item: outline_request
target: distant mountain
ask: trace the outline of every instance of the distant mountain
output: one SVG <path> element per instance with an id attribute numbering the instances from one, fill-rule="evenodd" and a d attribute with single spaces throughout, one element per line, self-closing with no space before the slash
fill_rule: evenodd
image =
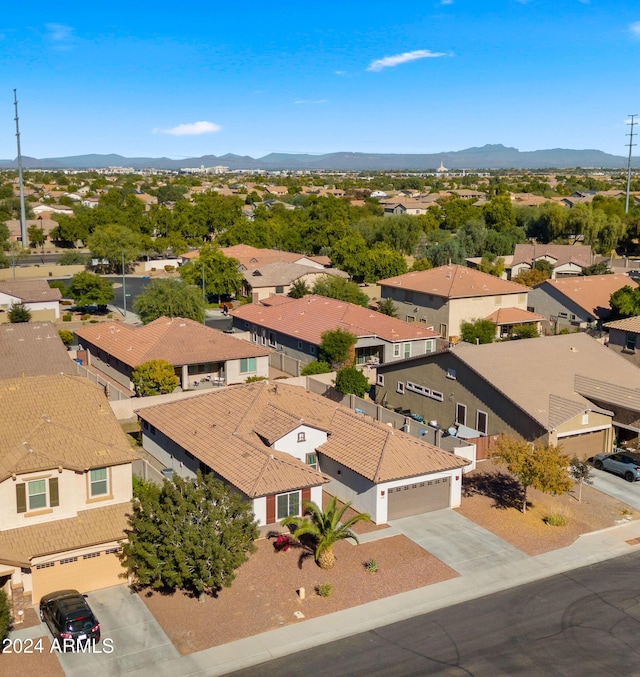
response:
<path id="1" fill-rule="evenodd" d="M 389 154 L 342 152 L 321 155 L 272 153 L 260 158 L 230 154 L 220 156 L 206 155 L 201 157 L 176 160 L 168 158 L 129 158 L 114 154 L 103 155 L 93 154 L 56 158 L 39 159 L 23 156 L 23 167 L 28 168 L 69 169 L 107 168 L 113 166 L 141 169 L 148 168 L 177 170 L 181 168 L 223 165 L 231 169 L 298 170 L 385 171 L 402 170 L 425 171 L 434 170 L 442 164 L 451 170 L 508 169 L 536 169 L 595 168 L 619 169 L 627 166 L 627 158 L 608 154 L 598 150 L 553 149 L 523 152 L 497 143 L 463 150 L 430 154 Z M 0 160 L 0 168 L 16 168 L 16 160 Z M 632 158 L 633 167 L 640 167 L 640 159 Z"/>

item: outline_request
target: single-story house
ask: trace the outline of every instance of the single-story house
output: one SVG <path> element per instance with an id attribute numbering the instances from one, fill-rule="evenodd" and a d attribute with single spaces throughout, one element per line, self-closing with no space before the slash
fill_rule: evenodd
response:
<path id="1" fill-rule="evenodd" d="M 101 389 L 82 377 L 58 374 L 10 379 L 1 381 L 4 423 L 0 428 L 0 586 L 8 595 L 15 610 L 39 601 L 41 596 L 54 590 L 73 588 L 88 591 L 121 583 L 123 570 L 118 555 L 125 532 L 132 494 L 132 461 L 136 458 Z"/>
<path id="2" fill-rule="evenodd" d="M 522 272 L 531 270 L 537 261 L 545 261 L 553 265 L 552 279 L 581 275 L 583 270 L 594 263 L 593 254 L 590 246 L 574 244 L 564 245 L 535 243 L 537 244 L 516 244 L 511 266 L 511 278 L 515 277 Z"/>
<path id="3" fill-rule="evenodd" d="M 60 318 L 60 303 L 62 296 L 60 290 L 56 288 L 51 288 L 45 280 L 36 280 L 18 279 L 16 280 L 0 280 L 0 323 L 8 322 L 8 312 L 14 305 L 23 304 L 30 311 L 32 321 L 53 321 Z"/>
<path id="4" fill-rule="evenodd" d="M 75 330 L 78 344 L 87 351 L 89 363 L 129 389 L 133 389 L 132 373 L 135 368 L 150 360 L 161 359 L 171 363 L 183 389 L 189 389 L 205 377 L 220 385 L 226 385 L 243 382 L 250 376 L 269 376 L 269 352 L 266 348 L 254 345 L 189 319 L 161 317 L 142 327 L 116 322 L 111 322 L 89 325 Z"/>
<path id="5" fill-rule="evenodd" d="M 439 338 L 438 334 L 419 323 L 409 323 L 354 304 L 316 295 L 310 295 L 297 299 L 286 297 L 271 297 L 260 302 L 245 305 L 231 311 L 235 329 L 249 333 L 250 340 L 254 343 L 263 345 L 305 362 L 317 359 L 323 332 L 342 328 L 358 338 L 355 348 L 356 364 L 381 363 L 435 351 Z"/>
<path id="6" fill-rule="evenodd" d="M 435 421 L 444 429 L 466 426 L 474 429 L 481 435 L 509 434 L 534 442 L 561 444 L 566 453 L 584 458 L 612 449 L 614 438 L 619 438 L 622 430 L 640 430 L 640 416 L 624 397 L 628 412 L 612 394 L 633 390 L 640 404 L 640 370 L 585 333 L 580 333 L 479 345 L 460 343 L 443 352 L 382 365 L 377 370 L 376 400 L 388 407 L 423 416 L 425 420 Z"/>
<path id="7" fill-rule="evenodd" d="M 369 513 L 375 523 L 386 523 L 389 519 L 460 505 L 462 469 L 469 463 L 466 459 L 395 430 L 302 388 L 282 383 L 263 381 L 223 390 L 206 392 L 193 398 L 142 409 L 137 413 L 142 422 L 143 447 L 168 468 L 181 475 L 191 477 L 199 470 L 210 471 L 249 500 L 260 525 L 267 527 L 289 516 L 302 514 L 302 501 L 306 499 L 321 504 L 323 486 L 342 501 L 351 501 L 357 510 Z"/>
<path id="8" fill-rule="evenodd" d="M 285 295 L 289 293 L 294 282 L 304 282 L 308 288 L 312 288 L 315 282 L 326 275 L 330 275 L 349 279 L 349 274 L 341 270 L 288 262 L 273 262 L 259 267 L 243 271 L 243 286 L 242 295 L 251 296 L 254 303 L 274 295 Z"/>

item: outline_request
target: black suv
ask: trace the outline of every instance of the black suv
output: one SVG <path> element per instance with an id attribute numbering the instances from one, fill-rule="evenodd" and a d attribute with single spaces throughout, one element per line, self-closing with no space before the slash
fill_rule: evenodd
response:
<path id="1" fill-rule="evenodd" d="M 62 590 L 45 595 L 40 601 L 40 617 L 48 626 L 54 638 L 60 642 L 61 646 L 68 644 L 69 639 L 75 644 L 81 641 L 92 640 L 96 643 L 100 641 L 100 625 L 82 594 L 75 590 Z"/>

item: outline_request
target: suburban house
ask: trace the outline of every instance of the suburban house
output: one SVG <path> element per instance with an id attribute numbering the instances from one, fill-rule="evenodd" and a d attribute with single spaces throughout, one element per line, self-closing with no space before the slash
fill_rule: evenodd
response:
<path id="1" fill-rule="evenodd" d="M 132 461 L 136 458 L 101 389 L 82 377 L 58 374 L 10 379 L 0 381 L 3 415 L 12 424 L 0 426 L 0 587 L 7 592 L 15 610 L 39 601 L 41 596 L 54 590 L 76 588 L 84 591 L 120 584 L 123 570 L 117 555 L 125 533 L 132 494 Z"/>
<path id="2" fill-rule="evenodd" d="M 377 364 L 431 352 L 437 349 L 438 334 L 421 324 L 409 323 L 357 305 L 317 295 L 310 295 L 297 299 L 286 297 L 271 297 L 260 302 L 245 305 L 231 311 L 235 329 L 249 333 L 250 340 L 254 343 L 263 345 L 305 362 L 317 359 L 323 333 L 329 330 L 342 329 L 355 335 L 358 339 L 355 348 L 356 364 Z"/>
<path id="3" fill-rule="evenodd" d="M 591 246 L 580 245 L 537 244 L 516 244 L 514 254 L 511 263 L 511 275 L 512 279 L 522 272 L 531 270 L 537 261 L 545 261 L 553 265 L 552 279 L 564 277 L 582 275 L 583 269 L 591 266 L 594 262 Z"/>
<path id="4" fill-rule="evenodd" d="M 603 325 L 609 332 L 608 340 L 606 345 L 632 363 L 640 368 L 640 316 L 636 316 L 610 322 Z"/>
<path id="5" fill-rule="evenodd" d="M 478 345 L 459 343 L 446 351 L 379 366 L 377 373 L 376 400 L 388 407 L 423 416 L 425 420 L 436 421 L 444 430 L 465 425 L 488 437 L 501 434 L 515 435 L 533 442 L 562 444 L 565 453 L 583 458 L 612 449 L 614 438 L 627 437 L 640 431 L 640 394 L 635 385 L 640 383 L 640 371 L 584 332 L 534 339 Z"/>
<path id="6" fill-rule="evenodd" d="M 304 282 L 308 288 L 312 288 L 316 281 L 326 275 L 338 276 L 349 280 L 349 273 L 333 268 L 327 268 L 283 261 L 266 264 L 260 267 L 243 271 L 243 286 L 242 295 L 251 296 L 254 303 L 274 295 L 284 295 L 288 294 L 294 282 Z"/>
<path id="7" fill-rule="evenodd" d="M 469 461 L 343 407 L 337 403 L 296 386 L 275 382 L 263 381 L 205 393 L 189 399 L 141 409 L 137 414 L 142 421 L 143 447 L 169 468 L 183 476 L 193 477 L 199 470 L 210 471 L 252 503 L 254 512 L 261 526 L 273 525 L 289 515 L 302 515 L 302 500 L 309 499 L 321 505 L 323 486 L 342 501 L 352 501 L 356 510 L 368 512 L 375 523 L 384 523 L 390 519 L 460 505 L 462 469 Z"/>
<path id="8" fill-rule="evenodd" d="M 529 292 L 529 310 L 543 315 L 558 330 L 571 327 L 585 328 L 594 327 L 608 318 L 611 312 L 610 303 L 611 294 L 626 286 L 637 288 L 637 282 L 625 274 L 608 274 L 604 275 L 573 277 L 566 279 L 550 279 L 543 282 Z"/>
<path id="9" fill-rule="evenodd" d="M 0 380 L 5 379 L 50 374 L 76 374 L 76 365 L 70 357 L 61 339 L 55 326 L 49 322 L 30 322 L 26 323 L 5 324 L 0 325 Z"/>
<path id="10" fill-rule="evenodd" d="M 31 313 L 32 321 L 52 321 L 60 318 L 60 301 L 62 297 L 59 289 L 51 288 L 45 280 L 22 280 L 0 280 L 0 323 L 8 322 L 8 312 L 15 304 L 23 304 Z"/>
<path id="11" fill-rule="evenodd" d="M 254 270 L 273 263 L 294 263 L 319 269 L 323 269 L 330 266 L 330 262 L 328 258 L 324 256 L 309 256 L 293 252 L 258 248 L 244 244 L 233 245 L 235 246 L 224 247 L 219 250 L 228 257 L 238 260 L 239 264 L 239 268 L 241 272 Z"/>
<path id="12" fill-rule="evenodd" d="M 145 326 L 139 327 L 117 322 L 110 322 L 91 325 L 75 330 L 77 341 L 87 353 L 88 363 L 112 378 L 129 390 L 133 390 L 132 373 L 135 368 L 150 360 L 161 359 L 171 363 L 183 389 L 189 389 L 197 385 L 203 380 L 220 385 L 244 382 L 248 376 L 269 376 L 269 351 L 264 347 L 253 345 L 189 319 L 161 317 Z"/>
<path id="13" fill-rule="evenodd" d="M 539 323 L 539 316 L 527 312 L 527 301 L 528 287 L 460 265 L 446 265 L 434 269 L 412 272 L 380 281 L 382 299 L 393 299 L 401 317 L 409 322 L 421 322 L 439 333 L 442 338 L 455 342 L 459 339 L 462 323 L 479 319 L 489 319 L 497 310 L 510 308 L 522 311 L 518 316 L 520 323 Z M 499 333 L 505 333 L 499 328 Z"/>

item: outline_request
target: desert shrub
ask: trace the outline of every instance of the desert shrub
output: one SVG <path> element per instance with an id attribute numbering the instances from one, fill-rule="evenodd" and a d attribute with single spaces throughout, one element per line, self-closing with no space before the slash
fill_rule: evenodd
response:
<path id="1" fill-rule="evenodd" d="M 545 524 L 552 526 L 566 526 L 568 521 L 566 516 L 562 514 L 558 513 L 552 513 L 544 518 Z"/>
<path id="2" fill-rule="evenodd" d="M 377 573 L 379 568 L 378 564 L 376 560 L 372 558 L 368 559 L 365 563 L 364 561 L 364 566 L 365 570 L 369 573 Z"/>
<path id="3" fill-rule="evenodd" d="M 65 346 L 69 346 L 73 343 L 74 335 L 72 331 L 63 329 L 57 331 L 62 341 Z"/>
<path id="4" fill-rule="evenodd" d="M 63 322 L 71 322 L 72 320 L 72 314 L 70 313 L 64 313 L 62 317 Z"/>
<path id="5" fill-rule="evenodd" d="M 315 588 L 318 595 L 322 597 L 327 597 L 331 595 L 332 589 L 332 583 L 328 582 L 319 585 Z"/>
<path id="6" fill-rule="evenodd" d="M 86 314 L 81 315 L 81 318 L 79 318 L 83 321 L 89 320 L 91 317 L 92 316 L 88 313 L 84 313 Z"/>

